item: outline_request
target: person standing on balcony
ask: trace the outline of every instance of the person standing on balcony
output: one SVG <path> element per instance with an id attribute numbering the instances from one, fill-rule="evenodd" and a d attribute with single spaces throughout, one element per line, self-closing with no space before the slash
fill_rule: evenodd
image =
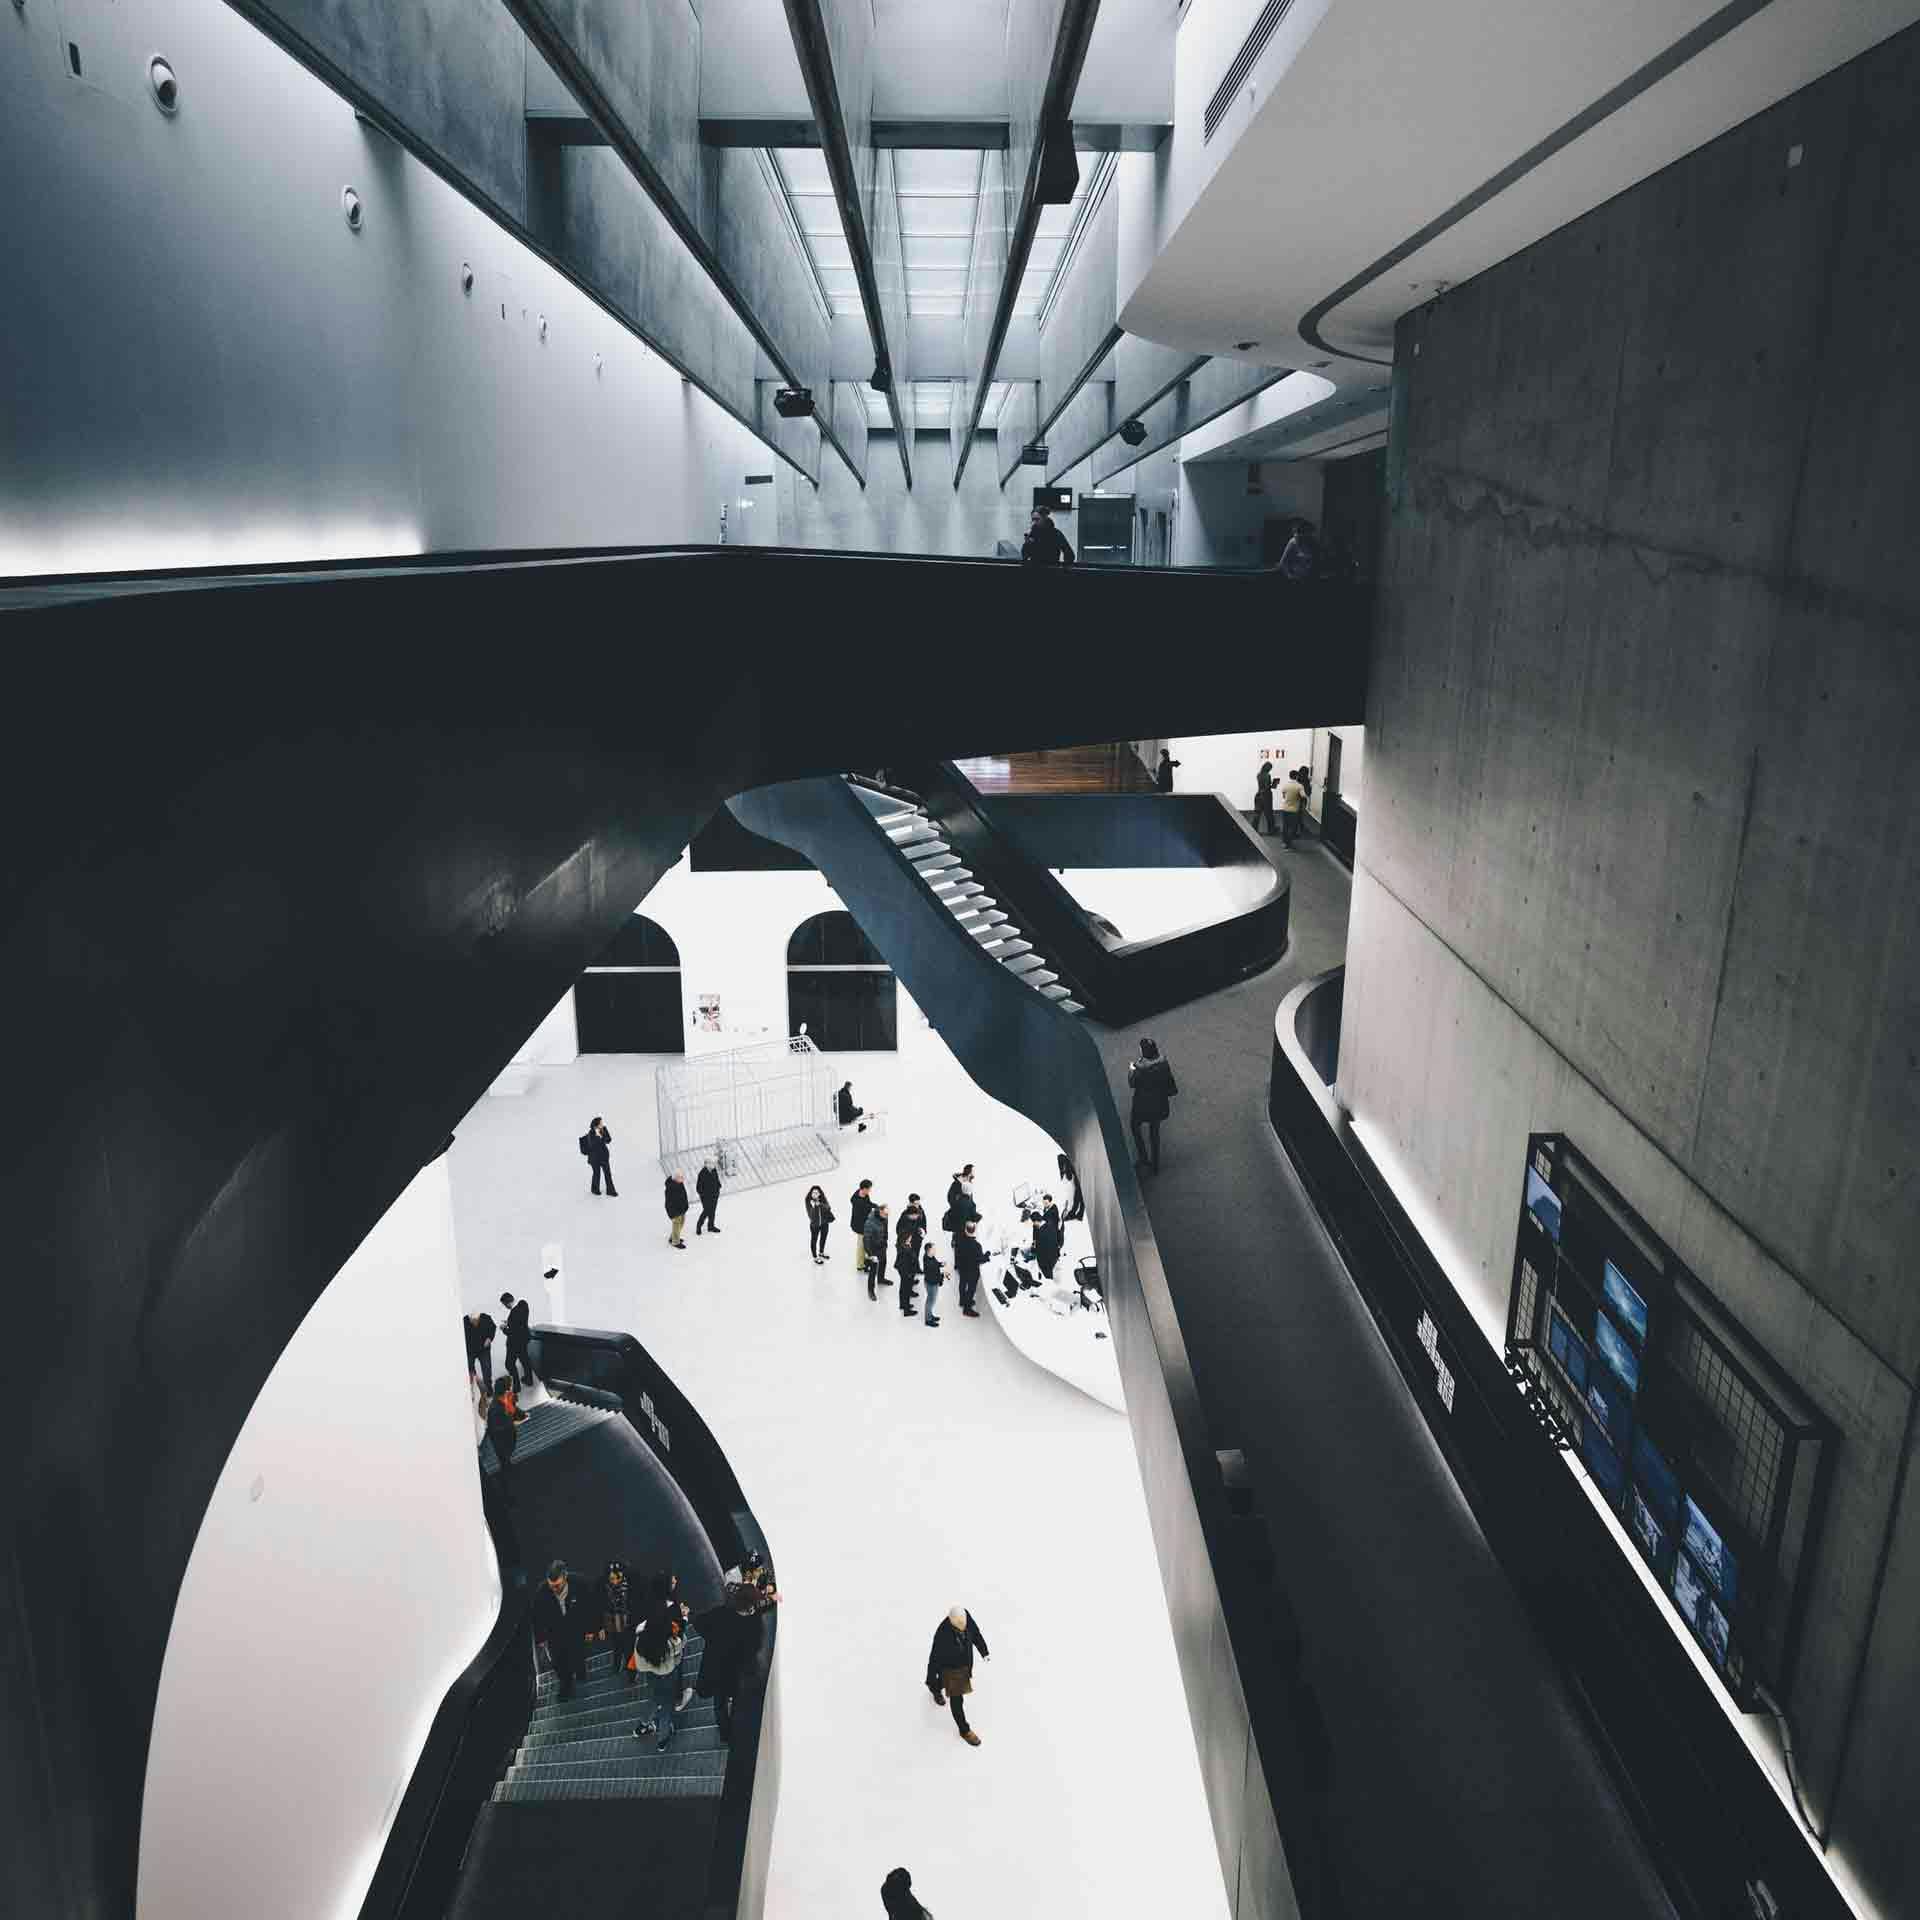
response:
<path id="1" fill-rule="evenodd" d="M 708 1157 L 696 1179 L 696 1190 L 701 1202 L 701 1211 L 696 1224 L 696 1238 L 706 1229 L 716 1233 L 720 1231 L 715 1218 L 722 1185 L 721 1178 L 714 1160 Z"/>
<path id="2" fill-rule="evenodd" d="M 985 1660 L 991 1655 L 978 1624 L 964 1607 L 955 1605 L 934 1633 L 925 1681 L 935 1705 L 948 1705 L 960 1737 L 974 1748 L 981 1744 L 980 1736 L 969 1727 L 962 1698 L 972 1690 L 973 1653 L 976 1649 Z"/>
<path id="3" fill-rule="evenodd" d="M 668 1244 L 684 1251 L 684 1220 L 689 1209 L 689 1199 L 682 1172 L 677 1170 L 668 1176 L 664 1184 L 664 1204 L 669 1223 Z"/>
<path id="4" fill-rule="evenodd" d="M 1173 793 L 1173 771 L 1183 763 L 1172 759 L 1169 748 L 1162 747 L 1153 776 L 1154 784 L 1157 792 L 1164 795 Z"/>
<path id="5" fill-rule="evenodd" d="M 1283 847 L 1290 850 L 1296 843 L 1300 834 L 1306 800 L 1305 790 L 1296 774 L 1290 773 L 1282 793 L 1281 806 Z"/>
<path id="6" fill-rule="evenodd" d="M 606 1197 L 618 1197 L 610 1166 L 610 1151 L 611 1135 L 601 1116 L 594 1116 L 586 1133 L 581 1136 L 579 1143 L 580 1152 L 589 1160 L 592 1176 L 591 1193 L 597 1196 L 601 1193 L 601 1181 L 604 1174 Z"/>
<path id="7" fill-rule="evenodd" d="M 1032 511 L 1029 528 L 1022 545 L 1021 560 L 1024 565 L 1072 567 L 1075 563 L 1075 555 L 1071 546 L 1053 523 L 1049 508 L 1037 505 Z"/>

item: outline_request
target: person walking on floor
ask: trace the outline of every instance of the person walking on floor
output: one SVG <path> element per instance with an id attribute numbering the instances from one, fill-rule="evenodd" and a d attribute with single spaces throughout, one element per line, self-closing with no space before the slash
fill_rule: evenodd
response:
<path id="1" fill-rule="evenodd" d="M 559 1683 L 559 1698 L 571 1699 L 576 1682 L 584 1675 L 587 1641 L 598 1629 L 598 1620 L 582 1584 L 572 1582 L 564 1559 L 552 1560 L 545 1583 L 534 1594 L 532 1608 L 533 1631 L 546 1641 Z"/>
<path id="2" fill-rule="evenodd" d="M 1059 1209 L 1052 1195 L 1047 1194 L 1043 1213 L 1034 1228 L 1034 1255 L 1044 1280 L 1051 1280 L 1062 1250 L 1064 1236 Z"/>
<path id="3" fill-rule="evenodd" d="M 664 1204 L 669 1223 L 668 1244 L 684 1251 L 684 1220 L 689 1209 L 689 1199 L 682 1172 L 677 1170 L 666 1178 L 664 1185 Z"/>
<path id="4" fill-rule="evenodd" d="M 591 1193 L 597 1196 L 601 1193 L 601 1182 L 604 1175 L 606 1197 L 618 1197 L 610 1166 L 610 1151 L 611 1135 L 601 1116 L 594 1116 L 587 1131 L 580 1137 L 579 1146 L 581 1152 L 589 1161 L 592 1174 Z"/>
<path id="5" fill-rule="evenodd" d="M 857 1273 L 864 1273 L 866 1266 L 866 1255 L 864 1243 L 864 1229 L 874 1205 L 871 1195 L 873 1180 L 867 1179 L 861 1181 L 850 1198 L 849 1227 L 853 1237 L 854 1269 Z"/>
<path id="6" fill-rule="evenodd" d="M 958 1279 L 960 1307 L 964 1317 L 980 1317 L 975 1305 L 980 1276 L 987 1258 L 986 1249 L 977 1238 L 977 1222 L 969 1218 L 954 1239 L 954 1269 Z"/>
<path id="7" fill-rule="evenodd" d="M 1071 1204 L 1063 1216 L 1064 1224 L 1085 1218 L 1085 1203 L 1083 1189 L 1074 1165 L 1066 1154 L 1057 1154 L 1058 1172 L 1062 1182 L 1070 1185 L 1072 1192 Z"/>
<path id="8" fill-rule="evenodd" d="M 899 1283 L 899 1305 L 902 1315 L 910 1315 L 914 1311 L 916 1287 L 920 1271 L 921 1253 L 924 1237 L 904 1215 L 895 1235 L 894 1267 Z"/>
<path id="9" fill-rule="evenodd" d="M 703 1230 L 720 1231 L 715 1217 L 722 1184 L 715 1160 L 707 1158 L 696 1178 L 696 1190 L 701 1202 L 701 1210 L 696 1225 L 696 1238 Z"/>
<path id="10" fill-rule="evenodd" d="M 1257 772 L 1254 808 L 1254 826 L 1256 831 L 1270 836 L 1274 829 L 1274 774 L 1271 762 L 1262 761 Z"/>
<path id="11" fill-rule="evenodd" d="M 1282 793 L 1281 803 L 1283 848 L 1290 849 L 1296 844 L 1301 831 L 1306 800 L 1305 790 L 1296 772 L 1290 772 Z"/>
<path id="12" fill-rule="evenodd" d="M 1173 793 L 1173 771 L 1184 763 L 1172 759 L 1169 749 L 1162 747 L 1153 776 L 1154 784 L 1157 792 L 1164 795 Z"/>
<path id="13" fill-rule="evenodd" d="M 829 1228 L 835 1218 L 824 1190 L 817 1183 L 809 1189 L 804 1201 L 808 1221 L 810 1252 L 814 1265 L 826 1264 L 825 1250 Z"/>
<path id="14" fill-rule="evenodd" d="M 636 1740 L 657 1734 L 656 1752 L 665 1752 L 676 1732 L 677 1715 L 692 1702 L 693 1687 L 683 1686 L 677 1671 L 686 1651 L 685 1627 L 679 1608 L 654 1609 L 635 1631 L 630 1662 L 632 1670 L 652 1677 L 653 1713 L 632 1730 Z"/>
<path id="15" fill-rule="evenodd" d="M 500 1302 L 505 1310 L 505 1365 L 509 1377 L 517 1388 L 523 1376 L 526 1385 L 531 1386 L 535 1378 L 530 1358 L 530 1304 L 508 1292 L 501 1295 Z"/>
<path id="16" fill-rule="evenodd" d="M 886 1920 L 934 1920 L 931 1911 L 922 1905 L 912 1891 L 912 1876 L 906 1867 L 897 1867 L 888 1873 L 880 1889 Z"/>
<path id="17" fill-rule="evenodd" d="M 512 1486 L 511 1465 L 517 1441 L 517 1428 L 511 1402 L 512 1381 L 504 1375 L 494 1380 L 485 1415 L 485 1438 L 492 1446 L 498 1467 L 498 1479 L 502 1492 L 509 1492 Z"/>
<path id="18" fill-rule="evenodd" d="M 956 1604 L 934 1632 L 925 1681 L 935 1705 L 948 1704 L 960 1737 L 975 1748 L 981 1744 L 980 1736 L 970 1729 L 962 1700 L 972 1689 L 973 1654 L 976 1649 L 984 1660 L 991 1658 L 984 1636 L 967 1609 Z"/>
<path id="19" fill-rule="evenodd" d="M 1155 1041 L 1142 1037 L 1139 1057 L 1128 1067 L 1128 1084 L 1132 1091 L 1130 1123 L 1136 1149 L 1136 1166 L 1143 1170 L 1149 1167 L 1157 1174 L 1160 1169 L 1160 1127 L 1170 1114 L 1170 1101 L 1178 1092 L 1169 1062 L 1163 1058 Z"/>
<path id="20" fill-rule="evenodd" d="M 892 1284 L 885 1271 L 888 1254 L 889 1238 L 888 1206 L 883 1203 L 872 1207 L 867 1216 L 862 1235 L 868 1295 L 870 1301 L 877 1299 L 877 1284 Z"/>
<path id="21" fill-rule="evenodd" d="M 935 1310 L 940 1289 L 946 1277 L 946 1271 L 935 1252 L 929 1245 L 923 1256 L 921 1276 L 925 1287 L 924 1325 L 937 1328 L 940 1322 Z"/>

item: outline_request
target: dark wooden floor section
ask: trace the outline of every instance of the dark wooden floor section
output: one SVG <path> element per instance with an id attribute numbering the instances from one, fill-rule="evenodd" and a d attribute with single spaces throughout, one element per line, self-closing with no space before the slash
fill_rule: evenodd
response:
<path id="1" fill-rule="evenodd" d="M 1154 791 L 1153 781 L 1129 741 L 958 760 L 955 765 L 981 793 L 1145 793 Z"/>

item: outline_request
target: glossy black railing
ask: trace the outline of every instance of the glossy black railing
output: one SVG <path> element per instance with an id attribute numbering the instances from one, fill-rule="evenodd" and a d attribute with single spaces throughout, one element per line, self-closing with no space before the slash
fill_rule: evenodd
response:
<path id="1" fill-rule="evenodd" d="M 1269 1118 L 1504 1571 L 1566 1675 L 1616 1787 L 1680 1914 L 1708 1920 L 1763 1911 L 1747 1894 L 1749 1881 L 1762 1880 L 1795 1920 L 1847 1920 L 1847 1907 L 1663 1619 L 1641 1580 L 1558 1457 L 1556 1447 L 1404 1211 L 1334 1097 L 1344 968 L 1305 981 L 1283 1000 L 1276 1016 Z M 1451 1398 L 1442 1403 L 1435 1358 L 1451 1375 Z"/>
<path id="2" fill-rule="evenodd" d="M 1219 989 L 1279 959 L 1287 946 L 1290 906 L 1289 884 L 1238 815 L 1215 795 L 982 795 L 952 761 L 920 761 L 888 772 L 913 789 L 963 862 L 1005 906 L 1090 1013 L 1108 1024 L 1121 1024 Z M 1239 905 L 1187 927 L 1143 939 L 1110 939 L 1054 875 L 1052 868 L 1203 867 L 1244 882 Z"/>
<path id="3" fill-rule="evenodd" d="M 626 1419 L 685 1496 L 725 1571 L 756 1557 L 770 1561 L 767 1542 L 720 1445 L 693 1404 L 634 1336 L 628 1333 L 557 1327 L 536 1327 L 532 1342 L 535 1369 L 542 1378 L 589 1387 L 617 1397 Z M 774 1672 L 777 1637 L 777 1608 L 761 1615 L 765 1639 L 757 1671 L 763 1683 L 742 1691 L 735 1706 L 726 1773 L 709 1860 L 703 1916 L 709 1920 L 759 1913 L 770 1851 L 778 1781 Z"/>

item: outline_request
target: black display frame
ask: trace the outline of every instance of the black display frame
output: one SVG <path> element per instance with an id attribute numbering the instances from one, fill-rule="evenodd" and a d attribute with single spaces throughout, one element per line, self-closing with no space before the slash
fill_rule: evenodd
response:
<path id="1" fill-rule="evenodd" d="M 1784 1691 L 1792 1682 L 1832 1465 L 1834 1429 L 1627 1201 L 1562 1133 L 1530 1133 L 1520 1187 L 1506 1338 L 1507 1365 L 1562 1450 L 1575 1455 L 1658 1585 L 1666 1612 L 1694 1641 L 1737 1706 L 1755 1711 L 1760 1690 Z M 1608 1264 L 1644 1306 L 1645 1330 L 1607 1293 Z M 1717 1538 L 1713 1557 L 1690 1544 L 1686 1515 L 1689 1499 Z M 1559 1231 L 1550 1234 L 1532 1202 L 1542 1182 L 1557 1203 Z M 1640 1442 L 1675 1484 L 1672 1498 L 1641 1469 Z M 1715 1417 L 1735 1395 L 1745 1416 L 1737 1432 Z M 1619 1366 L 1597 1334 L 1604 1318 L 1630 1366 Z M 1609 1456 L 1589 1457 L 1594 1445 L 1610 1446 L 1622 1472 L 1609 1488 Z M 1704 1375 L 1721 1384 L 1719 1403 L 1700 1385 Z M 1714 1632 L 1711 1608 L 1718 1608 L 1725 1634 Z M 1691 1619 L 1681 1601 L 1688 1591 L 1696 1599 Z M 1581 1342 L 1580 1367 L 1568 1348 Z"/>

